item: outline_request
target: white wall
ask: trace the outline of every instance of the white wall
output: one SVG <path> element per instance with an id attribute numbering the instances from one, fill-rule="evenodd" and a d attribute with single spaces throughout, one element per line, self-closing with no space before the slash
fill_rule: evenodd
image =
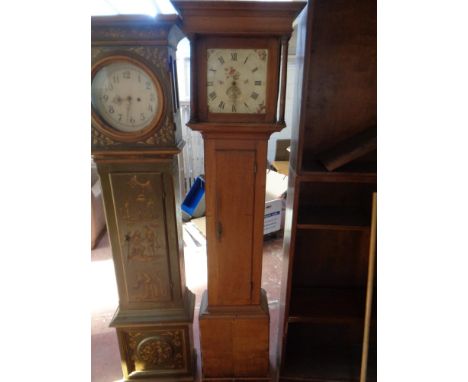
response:
<path id="1" fill-rule="evenodd" d="M 177 49 L 177 66 L 179 94 L 181 110 L 182 136 L 185 143 L 183 150 L 183 165 L 185 181 L 182 189 L 183 197 L 188 192 L 196 177 L 204 174 L 204 150 L 203 139 L 200 133 L 192 130 L 184 124 L 188 122 L 190 115 L 190 47 L 188 39 L 185 38 L 179 42 Z"/>

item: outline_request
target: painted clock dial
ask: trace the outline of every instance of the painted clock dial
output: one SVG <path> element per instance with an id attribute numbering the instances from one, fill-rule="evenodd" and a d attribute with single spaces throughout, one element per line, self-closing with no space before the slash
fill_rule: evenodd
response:
<path id="1" fill-rule="evenodd" d="M 207 49 L 207 97 L 208 111 L 211 113 L 231 113 L 254 114 L 266 114 L 266 94 L 267 80 L 268 50 L 264 49 Z"/>
<path id="2" fill-rule="evenodd" d="M 131 62 L 123 61 L 114 61 L 100 68 L 93 77 L 91 89 L 92 106 L 95 112 L 111 127 L 121 132 L 128 133 L 137 132 L 153 125 L 157 121 L 162 109 L 160 86 L 155 77 L 150 74 L 149 70 Z"/>

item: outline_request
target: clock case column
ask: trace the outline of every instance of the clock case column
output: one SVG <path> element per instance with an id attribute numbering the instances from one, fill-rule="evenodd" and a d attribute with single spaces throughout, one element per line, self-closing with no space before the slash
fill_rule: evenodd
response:
<path id="1" fill-rule="evenodd" d="M 176 15 L 153 17 L 142 16 L 92 17 L 92 62 L 98 62 L 102 57 L 127 55 L 143 62 L 155 73 L 163 89 L 163 116 L 151 135 L 134 139 L 129 137 L 122 142 L 92 125 L 92 152 L 101 180 L 108 232 L 110 239 L 119 295 L 119 305 L 110 325 L 116 328 L 120 349 L 122 369 L 125 381 L 169 381 L 180 380 L 193 381 L 196 367 L 192 330 L 195 296 L 185 285 L 185 276 L 180 205 L 180 181 L 182 177 L 179 168 L 183 144 L 176 82 L 175 51 L 178 42 L 183 36 L 178 26 L 179 20 Z"/>
<path id="2" fill-rule="evenodd" d="M 287 51 L 284 47 L 292 32 L 292 22 L 306 3 L 301 2 L 203 1 L 173 0 L 172 2 L 183 18 L 182 28 L 191 42 L 191 119 L 187 126 L 202 133 L 205 145 L 206 201 L 208 278 L 208 290 L 203 294 L 199 316 L 203 380 L 252 380 L 257 381 L 270 380 L 269 363 L 269 313 L 266 292 L 261 289 L 261 279 L 267 142 L 270 135 L 284 128 L 284 108 L 286 59 L 280 60 L 281 53 L 287 56 Z M 265 114 L 252 114 L 218 113 L 209 112 L 207 102 L 207 67 L 206 60 L 208 48 L 247 49 L 268 49 L 267 95 Z M 281 62 L 283 66 L 282 85 L 279 84 Z M 279 99 L 279 119 L 276 113 Z"/>

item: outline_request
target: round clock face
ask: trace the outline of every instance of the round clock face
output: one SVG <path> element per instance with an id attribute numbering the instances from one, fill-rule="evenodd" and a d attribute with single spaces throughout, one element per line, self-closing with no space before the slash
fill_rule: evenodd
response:
<path id="1" fill-rule="evenodd" d="M 149 74 L 149 70 L 127 61 L 114 61 L 101 67 L 96 73 L 92 81 L 91 91 L 92 105 L 96 113 L 109 125 L 120 132 L 129 133 L 140 131 L 154 124 L 155 121 L 160 113 L 162 105 L 162 100 L 159 92 L 160 87 L 155 78 Z"/>
<path id="2" fill-rule="evenodd" d="M 266 94 L 267 76 L 268 50 L 264 49 L 207 49 L 207 97 L 208 111 L 211 113 L 232 113 L 255 114 L 266 114 Z"/>

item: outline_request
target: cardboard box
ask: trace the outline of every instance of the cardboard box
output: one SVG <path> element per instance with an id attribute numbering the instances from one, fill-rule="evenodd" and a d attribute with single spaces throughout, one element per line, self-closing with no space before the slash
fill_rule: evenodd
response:
<path id="1" fill-rule="evenodd" d="M 288 183 L 288 177 L 272 170 L 267 170 L 266 179 L 265 209 L 264 222 L 264 235 L 279 231 L 284 225 L 285 199 Z"/>
<path id="2" fill-rule="evenodd" d="M 283 207 L 282 199 L 277 199 L 265 202 L 264 228 L 264 235 L 275 232 L 279 231 L 281 228 L 282 206 Z"/>

